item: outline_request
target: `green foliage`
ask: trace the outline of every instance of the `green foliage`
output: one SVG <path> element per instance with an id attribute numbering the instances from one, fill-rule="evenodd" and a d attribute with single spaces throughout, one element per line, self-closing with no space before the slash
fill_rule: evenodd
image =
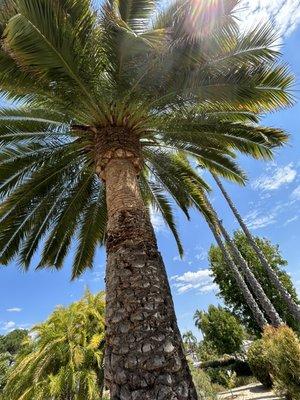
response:
<path id="1" fill-rule="evenodd" d="M 2 398 L 1 395 L 6 384 L 7 380 L 8 372 L 13 360 L 12 356 L 8 353 L 0 353 L 0 399 Z"/>
<path id="2" fill-rule="evenodd" d="M 271 364 L 271 371 L 275 387 L 280 392 L 286 394 L 288 399 L 299 400 L 300 398 L 300 341 L 296 334 L 288 326 L 283 326 L 277 329 L 269 327 L 264 331 L 263 339 L 269 363 Z"/>
<path id="3" fill-rule="evenodd" d="M 230 269 L 227 265 L 223 257 L 221 250 L 216 246 L 212 246 L 209 253 L 209 259 L 214 278 L 214 282 L 218 284 L 220 290 L 219 294 L 223 299 L 225 303 L 249 330 L 259 335 L 260 329 L 252 316 L 252 312 L 246 304 L 242 293 L 238 287 Z M 243 233 L 237 230 L 234 235 L 234 240 L 239 250 L 261 284 L 267 296 L 271 299 L 274 306 L 283 320 L 290 326 L 296 330 L 300 328 L 289 312 L 285 303 L 275 287 L 271 284 L 265 271 L 258 259 L 256 254 Z M 297 303 L 299 302 L 295 288 L 289 276 L 283 269 L 287 264 L 280 253 L 278 246 L 271 243 L 266 239 L 256 237 L 255 239 L 265 256 L 270 265 L 278 275 L 283 285 Z"/>
<path id="4" fill-rule="evenodd" d="M 214 344 L 206 339 L 200 342 L 197 349 L 197 353 L 199 360 L 203 362 L 213 360 L 218 358 L 219 357 L 219 353 Z"/>
<path id="5" fill-rule="evenodd" d="M 11 400 L 21 399 L 26 400 L 59 400 L 63 398 L 74 399 L 100 400 L 104 382 L 103 364 L 104 350 L 104 308 L 105 304 L 103 292 L 95 296 L 88 292 L 83 299 L 65 308 L 61 307 L 54 311 L 47 321 L 33 328 L 34 338 L 28 338 L 26 347 L 18 356 L 12 368 L 8 371 L 7 382 L 4 391 L 4 397 Z"/>
<path id="6" fill-rule="evenodd" d="M 249 364 L 254 375 L 265 387 L 270 388 L 273 386 L 271 375 L 271 366 L 268 359 L 268 356 L 263 339 L 259 339 L 254 341 L 250 347 L 247 355 Z"/>
<path id="7" fill-rule="evenodd" d="M 212 383 L 217 384 L 225 388 L 230 388 L 232 385 L 236 375 L 232 372 L 230 368 L 226 368 L 223 367 L 219 368 L 210 368 L 206 369 L 207 374 L 209 377 Z"/>
<path id="8" fill-rule="evenodd" d="M 23 341 L 27 338 L 28 338 L 28 331 L 20 329 L 16 329 L 4 336 L 0 336 L 0 353 L 5 353 L 7 352 L 13 355 L 17 354 L 20 350 L 22 346 Z"/>
<path id="9" fill-rule="evenodd" d="M 187 215 L 191 205 L 201 201 L 196 188 L 209 189 L 204 181 L 191 167 L 196 164 L 240 183 L 245 182 L 245 176 L 234 161 L 236 151 L 258 158 L 272 158 L 272 148 L 286 143 L 287 135 L 279 129 L 258 127 L 260 113 L 291 105 L 294 99 L 289 92 L 294 79 L 287 68 L 279 63 L 280 55 L 273 47 L 275 38 L 271 27 L 263 26 L 244 33 L 240 33 L 234 16 L 238 1 L 216 0 L 209 24 L 210 9 L 192 1 L 178 0 L 161 11 L 159 5 L 150 0 L 136 1 L 106 1 L 97 15 L 90 0 L 4 0 L 0 7 L 0 79 L 1 95 L 6 99 L 19 101 L 19 108 L 0 109 L 0 194 L 1 204 L 0 263 L 7 264 L 16 257 L 23 268 L 27 269 L 41 243 L 43 249 L 38 267 L 62 267 L 73 242 L 77 243 L 72 276 L 77 277 L 87 268 L 92 268 L 96 248 L 104 244 L 107 219 L 105 188 L 95 173 L 95 134 L 119 127 L 139 137 L 142 150 L 141 190 L 147 204 L 159 210 L 173 233 L 181 255 L 183 250 L 173 217 L 172 204 L 178 204 Z"/>
<path id="10" fill-rule="evenodd" d="M 254 374 L 261 383 L 270 388 L 274 384 L 275 389 L 279 392 L 286 395 L 288 399 L 300 400 L 300 342 L 298 337 L 288 326 L 282 326 L 278 328 L 267 327 L 264 332 L 262 338 L 253 343 L 248 352 L 248 359 Z"/>
<path id="11" fill-rule="evenodd" d="M 205 341 L 206 340 L 214 345 L 219 354 L 232 354 L 240 351 L 245 335 L 244 329 L 237 319 L 229 312 L 220 306 L 217 307 L 210 305 L 207 312 L 199 311 L 195 312 L 195 319 L 196 325 L 203 333 Z"/>
<path id="12" fill-rule="evenodd" d="M 186 331 L 182 336 L 183 342 L 187 353 L 196 353 L 198 348 L 198 343 L 197 338 L 193 335 L 192 331 Z"/>
<path id="13" fill-rule="evenodd" d="M 216 392 L 213 387 L 212 383 L 208 374 L 203 371 L 202 369 L 196 368 L 191 366 L 190 368 L 195 386 L 199 399 L 200 400 L 213 400 L 217 399 Z"/>

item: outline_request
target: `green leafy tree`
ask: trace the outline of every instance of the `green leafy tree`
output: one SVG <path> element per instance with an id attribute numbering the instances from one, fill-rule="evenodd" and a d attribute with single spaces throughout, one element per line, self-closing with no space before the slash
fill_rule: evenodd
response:
<path id="1" fill-rule="evenodd" d="M 220 295 L 224 300 L 226 305 L 231 309 L 234 314 L 238 316 L 249 329 L 259 334 L 260 330 L 256 322 L 252 317 L 252 313 L 244 299 L 243 295 L 239 289 L 219 247 L 212 246 L 209 253 L 210 266 L 212 270 L 215 282 L 219 285 L 220 291 Z M 256 254 L 245 235 L 241 232 L 237 231 L 234 235 L 234 241 L 238 249 L 261 284 L 265 292 L 274 305 L 280 316 L 290 326 L 297 330 L 299 326 L 297 322 L 290 313 L 286 304 L 282 298 L 276 287 L 272 285 L 266 272 L 262 266 Z M 281 282 L 296 303 L 299 303 L 296 292 L 290 277 L 283 269 L 287 264 L 280 253 L 278 246 L 272 244 L 266 239 L 255 237 L 255 241 L 260 248 L 272 269 L 275 271 Z"/>
<path id="2" fill-rule="evenodd" d="M 103 293 L 96 295 L 87 292 L 83 299 L 65 308 L 60 307 L 51 315 L 47 321 L 33 328 L 33 338 L 28 339 L 26 348 L 19 354 L 13 366 L 8 372 L 6 385 L 4 391 L 4 398 L 12 400 L 22 399 L 27 400 L 60 400 L 64 399 L 73 400 L 83 399 L 88 400 L 101 400 L 104 381 L 104 372 L 103 368 L 104 358 L 104 329 L 105 325 L 104 316 L 105 303 Z"/>
<path id="3" fill-rule="evenodd" d="M 8 352 L 12 355 L 16 355 L 20 350 L 22 346 L 23 341 L 28 337 L 28 331 L 26 330 L 20 329 L 16 329 L 6 335 L 2 336 L 0 336 L 0 353 L 4 353 Z"/>
<path id="4" fill-rule="evenodd" d="M 9 333 L 0 337 L 0 400 L 5 385 L 7 380 L 8 373 L 11 366 L 12 366 L 17 355 L 23 348 L 23 343 L 28 337 L 28 331 L 20 329 L 16 329 Z"/>
<path id="5" fill-rule="evenodd" d="M 172 214 L 171 199 L 188 215 L 188 209 L 193 204 L 189 188 L 181 185 L 187 175 L 197 187 L 208 188 L 187 162 L 192 158 L 215 173 L 241 180 L 241 172 L 232 160 L 236 150 L 257 158 L 272 157 L 272 147 L 285 143 L 287 136 L 280 130 L 256 126 L 258 114 L 292 104 L 292 97 L 289 92 L 293 79 L 286 67 L 278 63 L 279 53 L 273 49 L 274 35 L 271 28 L 265 26 L 244 34 L 240 33 L 234 15 L 239 0 L 207 1 L 204 6 L 192 1 L 177 1 L 159 13 L 154 1 L 110 0 L 104 3 L 100 15 L 96 13 L 90 0 L 2 0 L 0 14 L 0 33 L 2 44 L 0 55 L 0 89 L 6 98 L 19 101 L 20 107 L 0 109 L 0 131 L 2 151 L 0 157 L 1 205 L 0 262 L 7 265 L 15 256 L 27 270 L 37 249 L 43 248 L 38 267 L 61 268 L 73 241 L 77 244 L 72 271 L 73 279 L 92 266 L 96 249 L 105 243 L 107 252 L 107 318 L 106 379 L 112 399 L 127 398 L 133 393 L 141 398 L 171 397 L 173 393 L 188 393 L 190 400 L 197 397 L 184 355 L 164 265 L 158 250 L 148 211 L 149 204 L 160 211 L 175 236 L 181 254 L 182 248 Z M 171 374 L 172 385 L 166 384 L 166 374 Z"/>
<path id="6" fill-rule="evenodd" d="M 245 333 L 244 329 L 238 320 L 231 313 L 220 306 L 216 307 L 217 306 L 210 305 L 207 312 L 201 311 L 196 311 L 195 318 L 196 326 L 202 331 L 205 341 L 212 343 L 220 354 L 232 354 L 240 351 L 241 349 L 242 343 L 245 337 Z"/>
<path id="7" fill-rule="evenodd" d="M 199 359 L 201 362 L 205 362 L 218 359 L 220 355 L 214 344 L 206 339 L 207 340 L 203 340 L 199 343 L 197 351 L 197 355 Z"/>

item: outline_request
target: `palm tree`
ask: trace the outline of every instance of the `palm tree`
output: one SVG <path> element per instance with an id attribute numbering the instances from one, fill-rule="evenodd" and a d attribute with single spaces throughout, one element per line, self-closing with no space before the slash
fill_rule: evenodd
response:
<path id="1" fill-rule="evenodd" d="M 234 242 L 230 237 L 222 222 L 219 218 L 217 214 L 204 192 L 202 195 L 205 203 L 205 206 L 214 219 L 213 221 L 207 221 L 212 232 L 223 254 L 228 265 L 232 268 L 232 262 L 236 267 L 238 266 L 252 290 L 257 300 L 262 307 L 263 310 L 269 318 L 272 325 L 276 327 L 281 325 L 282 323 L 281 319 L 272 303 L 265 293 L 262 287 L 247 264 Z M 228 253 L 225 257 L 225 253 L 228 252 L 219 236 L 223 235 L 233 257 L 233 260 L 228 259 Z M 235 271 L 233 275 L 237 275 Z"/>
<path id="2" fill-rule="evenodd" d="M 221 191 L 229 206 L 239 223 L 242 229 L 250 244 L 254 250 L 262 266 L 265 270 L 271 282 L 275 287 L 281 295 L 291 313 L 296 321 L 300 322 L 300 306 L 296 303 L 288 292 L 284 287 L 276 273 L 273 269 L 269 264 L 267 260 L 262 251 L 256 242 L 250 231 L 238 211 L 228 193 L 225 189 L 221 181 L 216 174 L 212 174 L 214 179 Z"/>
<path id="3" fill-rule="evenodd" d="M 245 260 L 234 242 L 224 227 L 222 221 L 219 222 L 220 229 L 228 245 L 232 252 L 234 258 L 237 264 L 240 268 L 259 302 L 269 318 L 273 326 L 277 327 L 281 325 L 282 321 L 278 313 L 270 300 L 265 293 L 263 289 Z"/>
<path id="4" fill-rule="evenodd" d="M 13 400 L 21 399 L 26 400 L 60 400 L 64 399 L 71 400 L 79 399 L 94 400 L 100 400 L 102 396 L 104 377 L 103 365 L 104 355 L 104 309 L 105 305 L 103 292 L 95 296 L 87 292 L 82 300 L 66 308 L 60 307 L 51 315 L 47 321 L 33 328 L 34 339 L 30 339 L 17 358 L 15 364 L 8 373 L 8 380 L 4 392 L 5 398 Z"/>
<path id="5" fill-rule="evenodd" d="M 240 272 L 233 259 L 230 253 L 223 242 L 220 231 L 219 232 L 219 227 L 209 221 L 208 224 L 222 253 L 227 264 L 230 268 L 239 288 L 243 295 L 246 303 L 252 311 L 255 320 L 262 331 L 268 323 L 264 316 L 264 315 L 248 287 L 245 281 L 243 276 Z"/>
<path id="6" fill-rule="evenodd" d="M 193 333 L 191 332 L 193 331 L 186 331 L 182 336 L 184 345 L 185 345 L 187 352 L 187 354 L 194 356 L 196 352 L 197 348 L 197 343 L 198 345 L 197 339 Z"/>
<path id="7" fill-rule="evenodd" d="M 40 243 L 44 241 L 39 267 L 61 268 L 72 243 L 76 238 L 77 248 L 73 265 L 73 278 L 77 277 L 87 268 L 92 267 L 95 251 L 99 245 L 106 244 L 107 256 L 106 286 L 107 314 L 106 380 L 113 399 L 171 397 L 174 393 L 190 400 L 197 398 L 183 350 L 164 264 L 158 250 L 148 211 L 149 203 L 160 211 L 173 232 L 182 253 L 182 249 L 166 191 L 187 214 L 191 204 L 189 194 L 182 186 L 182 176 L 191 172 L 186 168 L 179 174 L 172 156 L 179 153 L 195 157 L 216 172 L 225 175 L 230 166 L 228 159 L 236 150 L 253 155 L 271 154 L 266 142 L 282 143 L 287 137 L 282 131 L 233 122 L 235 118 L 243 122 L 257 121 L 256 113 L 275 109 L 292 103 L 288 90 L 293 80 L 285 66 L 278 65 L 278 53 L 271 48 L 275 36 L 267 26 L 243 35 L 239 33 L 234 17 L 234 10 L 238 1 L 217 1 L 202 8 L 191 1 L 178 1 L 154 17 L 156 4 L 151 1 L 110 0 L 102 8 L 101 15 L 97 15 L 89 0 L 3 0 L 0 14 L 0 32 L 3 44 L 0 53 L 0 88 L 7 99 L 19 101 L 19 107 L 0 109 L 1 152 L 0 157 L 1 204 L 0 263 L 6 264 L 17 255 L 21 265 L 27 270 Z M 193 179 L 199 187 L 208 188 L 202 178 L 193 173 Z"/>
<path id="8" fill-rule="evenodd" d="M 189 177 L 184 177 L 182 182 L 187 189 L 191 198 L 191 201 L 200 212 L 206 221 L 218 245 L 222 252 L 223 256 L 233 275 L 236 282 L 244 297 L 246 303 L 249 307 L 258 325 L 263 331 L 264 327 L 268 324 L 260 308 L 248 287 L 231 254 L 226 247 L 223 241 L 222 236 L 221 227 L 216 213 L 204 192 L 200 190 L 197 184 L 191 178 L 191 173 Z M 194 318 L 196 326 L 198 326 L 201 316 L 201 312 L 196 312 Z M 177 167 L 181 169 L 183 164 L 182 160 L 177 160 Z"/>
<path id="9" fill-rule="evenodd" d="M 258 325 L 263 329 L 267 322 L 263 314 L 250 291 L 243 277 L 245 277 L 260 304 L 274 326 L 279 326 L 282 322 L 277 312 L 271 302 L 266 295 L 263 289 L 250 269 L 224 227 L 212 205 L 206 195 L 192 179 L 191 174 L 187 177 L 183 177 L 183 184 L 187 189 L 191 198 L 191 201 L 200 212 L 205 219 L 218 245 L 222 252 L 225 261 L 231 270 L 234 277 L 244 297 L 247 304 L 251 310 Z M 179 171 L 182 166 L 183 160 L 177 160 L 177 164 Z M 229 248 L 226 247 L 222 239 L 222 234 L 224 238 Z M 238 265 L 243 273 L 241 274 Z M 197 314 L 195 318 L 200 318 Z M 229 176 L 233 175 L 229 173 Z"/>

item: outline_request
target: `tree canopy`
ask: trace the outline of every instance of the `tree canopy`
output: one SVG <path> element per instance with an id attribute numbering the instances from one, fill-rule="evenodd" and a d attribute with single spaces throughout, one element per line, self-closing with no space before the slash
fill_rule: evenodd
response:
<path id="1" fill-rule="evenodd" d="M 223 298 L 225 303 L 232 311 L 244 323 L 247 328 L 259 335 L 260 330 L 253 318 L 250 310 L 245 302 L 242 294 L 240 290 L 237 286 L 234 278 L 224 259 L 221 250 L 216 246 L 212 246 L 209 252 L 209 257 L 210 265 L 214 278 L 214 282 L 218 284 L 220 290 L 219 296 Z M 290 326 L 298 331 L 299 327 L 290 314 L 285 303 L 282 299 L 276 288 L 271 284 L 269 279 L 256 254 L 243 233 L 237 230 L 234 235 L 234 240 L 239 250 L 261 284 L 266 294 L 271 301 L 281 317 Z M 282 256 L 278 246 L 273 244 L 268 240 L 263 238 L 255 237 L 256 242 L 263 252 L 270 265 L 278 275 L 283 285 L 292 296 L 295 301 L 299 302 L 295 288 L 290 277 L 283 268 L 287 263 Z"/>
<path id="2" fill-rule="evenodd" d="M 238 320 L 227 310 L 218 305 L 218 307 L 210 305 L 207 312 L 197 310 L 194 317 L 196 326 L 202 331 L 205 341 L 212 344 L 220 355 L 225 354 L 232 354 L 240 351 L 241 349 L 242 343 L 245 337 L 245 333 L 244 329 Z"/>
<path id="3" fill-rule="evenodd" d="M 17 354 L 21 348 L 23 342 L 28 336 L 28 331 L 26 330 L 20 329 L 16 329 L 9 333 L 0 337 L 0 353 L 5 353 L 7 352 L 13 355 Z"/>

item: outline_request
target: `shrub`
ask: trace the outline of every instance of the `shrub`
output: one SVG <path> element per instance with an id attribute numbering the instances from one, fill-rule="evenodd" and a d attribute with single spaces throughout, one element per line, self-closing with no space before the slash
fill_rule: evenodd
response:
<path id="1" fill-rule="evenodd" d="M 209 376 L 202 369 L 194 368 L 196 367 L 191 367 L 191 371 L 193 378 L 194 383 L 199 397 L 199 400 L 213 400 L 217 399 L 216 393 L 214 389 L 211 381 Z"/>
<path id="2" fill-rule="evenodd" d="M 291 399 L 296 400 L 300 400 L 300 342 L 296 334 L 288 326 L 283 326 L 277 329 L 269 327 L 265 330 L 263 337 L 267 347 L 268 358 L 271 365 L 274 382 L 276 389 L 286 394 Z"/>
<path id="3" fill-rule="evenodd" d="M 212 383 L 220 385 L 224 387 L 225 388 L 230 388 L 232 385 L 232 376 L 233 372 L 230 367 L 221 367 L 217 368 L 208 368 L 206 371 Z"/>
<path id="4" fill-rule="evenodd" d="M 272 381 L 270 373 L 271 369 L 271 366 L 268 360 L 268 356 L 266 347 L 264 339 L 260 339 L 253 342 L 248 351 L 248 361 L 253 374 L 265 387 L 270 388 L 272 387 Z"/>

